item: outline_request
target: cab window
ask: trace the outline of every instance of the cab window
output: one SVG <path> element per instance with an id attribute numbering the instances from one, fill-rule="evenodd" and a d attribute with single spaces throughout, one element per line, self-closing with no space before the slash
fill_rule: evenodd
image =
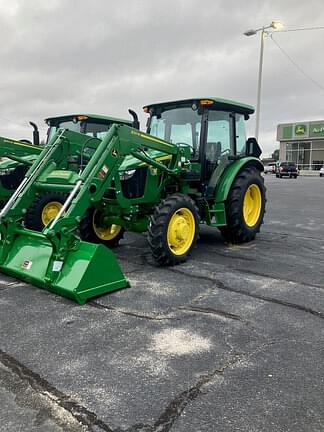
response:
<path id="1" fill-rule="evenodd" d="M 226 112 L 218 111 L 209 111 L 208 116 L 208 125 L 206 145 L 206 157 L 207 161 L 213 162 L 217 161 L 219 157 L 230 152 L 231 148 L 230 135 L 230 113 Z"/>
<path id="2" fill-rule="evenodd" d="M 199 157 L 200 136 L 201 124 L 201 116 L 196 109 L 195 111 L 190 107 L 178 108 L 166 110 L 159 114 L 153 114 L 150 121 L 148 132 L 152 135 L 167 141 L 177 144 L 183 143 L 188 144 L 191 150 L 192 159 L 198 159 Z"/>
<path id="3" fill-rule="evenodd" d="M 246 143 L 246 136 L 245 123 L 244 116 L 240 114 L 236 114 L 236 144 L 237 154 L 240 154 L 245 153 Z"/>

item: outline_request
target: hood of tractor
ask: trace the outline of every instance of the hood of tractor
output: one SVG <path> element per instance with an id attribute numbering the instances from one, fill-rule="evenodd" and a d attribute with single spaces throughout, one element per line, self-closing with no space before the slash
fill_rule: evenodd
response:
<path id="1" fill-rule="evenodd" d="M 119 169 L 120 172 L 131 170 L 146 166 L 148 165 L 144 162 L 139 161 L 138 159 L 130 155 L 125 158 Z M 154 150 L 149 150 L 145 153 L 154 159 L 159 162 L 162 162 L 167 161 L 171 159 L 171 155 L 167 155 L 167 154 L 160 151 Z"/>
<path id="2" fill-rule="evenodd" d="M 128 170 L 140 168 L 148 165 L 144 162 L 139 161 L 138 159 L 130 155 L 129 155 L 125 157 L 125 158 L 119 169 L 120 173 L 121 172 Z M 148 156 L 154 159 L 159 162 L 165 163 L 172 158 L 171 155 L 161 151 L 151 149 L 147 149 L 145 152 Z M 189 149 L 188 153 L 190 153 L 191 147 L 188 145 L 184 143 L 179 143 L 181 144 L 174 144 L 180 147 L 185 147 Z"/>
<path id="3" fill-rule="evenodd" d="M 15 168 L 19 165 L 21 165 L 21 162 L 16 161 L 6 157 L 2 157 L 4 158 L 0 158 L 0 175 L 5 174 L 7 170 L 10 170 Z M 27 165 L 31 165 L 37 158 L 38 154 L 34 154 L 36 155 L 29 155 L 23 156 L 22 155 L 21 160 L 26 162 Z"/>

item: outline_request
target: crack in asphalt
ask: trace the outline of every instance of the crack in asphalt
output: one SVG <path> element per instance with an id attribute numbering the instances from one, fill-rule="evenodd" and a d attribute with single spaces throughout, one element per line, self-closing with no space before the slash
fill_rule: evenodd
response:
<path id="1" fill-rule="evenodd" d="M 255 270 L 251 270 L 237 267 L 236 270 L 237 270 L 242 273 L 249 274 L 257 276 L 268 277 L 266 278 L 271 278 L 274 277 L 269 274 L 270 273 L 265 273 L 259 272 Z M 324 290 L 324 286 L 322 285 L 314 284 L 307 282 L 307 286 L 313 288 Z M 276 278 L 276 279 L 281 281 L 298 283 L 298 280 L 294 281 L 288 279 Z"/>
<path id="2" fill-rule="evenodd" d="M 133 425 L 126 430 L 118 429 L 113 432 L 169 432 L 176 421 L 181 415 L 188 404 L 198 398 L 202 394 L 204 389 L 216 376 L 221 375 L 229 368 L 233 367 L 241 361 L 245 356 L 241 353 L 235 353 L 222 367 L 216 369 L 210 373 L 202 375 L 197 381 L 196 384 L 177 395 L 165 408 L 153 425 L 137 424 Z"/>
<path id="3" fill-rule="evenodd" d="M 156 321 L 171 320 L 181 320 L 181 317 L 178 318 L 172 315 L 156 315 L 140 314 L 136 312 L 128 311 L 114 307 L 114 306 L 103 305 L 93 300 L 91 300 L 86 304 L 92 307 L 99 309 L 113 311 L 125 315 L 142 319 L 152 320 Z M 196 313 L 209 314 L 223 317 L 225 318 L 239 321 L 244 322 L 244 320 L 238 315 L 227 312 L 219 309 L 201 307 L 197 306 L 190 305 L 186 306 L 181 306 L 177 307 L 177 310 Z"/>
<path id="4" fill-rule="evenodd" d="M 203 375 L 198 380 L 195 385 L 176 396 L 168 405 L 154 424 L 151 432 L 169 432 L 175 422 L 181 415 L 188 404 L 198 398 L 202 394 L 205 387 L 218 375 L 223 375 L 226 370 L 238 364 L 243 359 L 244 355 L 240 353 L 236 353 L 233 357 L 228 360 L 221 368 L 218 368 L 209 374 Z"/>
<path id="5" fill-rule="evenodd" d="M 123 314 L 129 316 L 144 319 L 157 321 L 170 320 L 179 320 L 181 319 L 170 315 L 166 315 L 162 316 L 156 315 L 141 314 L 136 312 L 128 311 L 112 306 L 104 305 L 97 302 L 93 300 L 87 301 L 87 305 L 94 307 L 98 309 L 108 310 Z"/>
<path id="6" fill-rule="evenodd" d="M 210 314 L 223 317 L 229 319 L 235 320 L 243 322 L 244 320 L 238 315 L 230 313 L 229 312 L 218 309 L 202 307 L 189 305 L 190 306 L 182 306 L 177 309 L 181 310 L 198 313 L 206 314 Z"/>
<path id="7" fill-rule="evenodd" d="M 135 424 L 126 429 L 119 428 L 111 429 L 106 423 L 99 419 L 95 413 L 90 411 L 54 387 L 54 386 L 11 356 L 0 350 L 0 362 L 23 381 L 28 383 L 37 393 L 49 399 L 51 403 L 57 405 L 70 413 L 82 426 L 87 428 L 89 432 L 94 431 L 99 429 L 106 432 L 169 432 L 176 421 L 180 417 L 187 405 L 196 400 L 199 396 L 203 394 L 204 389 L 214 380 L 216 376 L 222 376 L 227 370 L 236 366 L 247 358 L 262 350 L 266 347 L 274 344 L 276 342 L 270 341 L 261 345 L 251 352 L 246 354 L 235 352 L 235 348 L 227 341 L 230 351 L 227 361 L 219 368 L 214 369 L 211 373 L 201 375 L 194 385 L 179 394 L 167 405 L 153 425 L 145 424 Z"/>
<path id="8" fill-rule="evenodd" d="M 66 411 L 81 425 L 91 431 L 93 431 L 95 427 L 107 432 L 115 432 L 108 425 L 98 418 L 96 414 L 87 409 L 56 388 L 46 380 L 36 373 L 5 352 L 0 349 L 0 362 L 20 379 L 28 384 L 36 393 L 41 395 L 47 399 L 51 404 L 58 406 Z M 52 419 L 56 420 L 55 417 Z"/>
<path id="9" fill-rule="evenodd" d="M 195 385 L 179 394 L 171 401 L 151 428 L 147 427 L 142 429 L 129 429 L 127 432 L 139 431 L 144 432 L 169 432 L 175 422 L 181 415 L 188 404 L 198 398 L 202 394 L 204 389 L 214 380 L 216 376 L 221 376 L 225 373 L 227 369 L 231 369 L 241 363 L 243 359 L 248 358 L 270 346 L 275 344 L 275 341 L 270 341 L 263 344 L 258 347 L 250 353 L 244 354 L 235 352 L 235 348 L 227 342 L 226 342 L 230 348 L 232 356 L 221 368 L 217 368 L 213 372 L 201 376 L 198 380 Z"/>
<path id="10" fill-rule="evenodd" d="M 284 238 L 288 237 L 292 237 L 297 238 L 304 240 L 316 240 L 314 241 L 324 242 L 324 239 L 321 239 L 317 237 L 313 237 L 304 235 L 297 235 L 293 233 L 287 233 L 275 231 L 271 231 L 265 230 L 263 227 L 262 232 L 263 233 L 271 234 L 273 236 L 277 235 L 279 236 L 283 236 Z"/>
<path id="11" fill-rule="evenodd" d="M 39 375 L 31 370 L 8 354 L 0 350 L 0 362 L 23 381 L 28 383 L 33 390 L 45 397 L 49 399 L 51 403 L 57 405 L 70 413 L 81 425 L 86 427 L 90 431 L 98 430 L 98 428 L 106 432 L 168 432 L 179 417 L 187 405 L 198 397 L 206 386 L 214 379 L 216 375 L 222 375 L 228 368 L 232 367 L 243 359 L 243 354 L 237 353 L 231 358 L 220 368 L 215 369 L 213 372 L 201 376 L 194 386 L 182 392 L 173 399 L 167 406 L 153 425 L 140 424 L 136 424 L 126 429 L 117 428 L 113 429 L 97 417 L 95 413 L 90 411 L 63 393 Z"/>
<path id="12" fill-rule="evenodd" d="M 208 244 L 208 250 L 209 254 L 212 250 L 212 253 L 219 256 L 236 260 L 247 261 L 251 262 L 255 262 L 257 260 L 254 258 L 245 256 L 237 254 L 233 255 L 231 249 L 225 249 L 226 252 L 223 253 L 219 251 L 219 249 Z"/>
<path id="13" fill-rule="evenodd" d="M 204 276 L 192 274 L 189 275 L 183 271 L 173 268 L 171 268 L 168 270 L 173 272 L 197 279 L 202 280 L 208 281 L 215 284 L 217 288 L 223 290 L 243 295 L 260 300 L 272 303 L 291 308 L 311 314 L 321 319 L 324 319 L 324 313 L 320 312 L 308 307 L 293 303 L 284 300 L 280 300 L 272 297 L 251 293 L 247 291 L 234 288 L 230 287 L 219 280 L 211 278 L 207 276 Z"/>

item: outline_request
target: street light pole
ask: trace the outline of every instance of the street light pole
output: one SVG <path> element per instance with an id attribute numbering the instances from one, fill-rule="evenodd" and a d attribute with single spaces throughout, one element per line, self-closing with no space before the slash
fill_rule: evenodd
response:
<path id="1" fill-rule="evenodd" d="M 261 95 L 262 81 L 263 59 L 265 31 L 263 27 L 261 34 L 260 52 L 259 65 L 258 80 L 257 95 L 256 116 L 255 133 L 255 137 L 257 141 L 258 139 L 259 134 L 260 114 Z"/>
<path id="2" fill-rule="evenodd" d="M 258 140 L 259 133 L 260 117 L 261 95 L 262 85 L 263 56 L 264 52 L 264 42 L 265 36 L 272 31 L 266 31 L 269 29 L 278 30 L 283 27 L 282 23 L 278 21 L 272 21 L 270 25 L 261 27 L 262 28 L 247 30 L 243 35 L 248 36 L 256 35 L 260 30 L 261 32 L 260 54 L 259 61 L 258 79 L 257 90 L 257 95 L 256 114 L 255 137 Z"/>

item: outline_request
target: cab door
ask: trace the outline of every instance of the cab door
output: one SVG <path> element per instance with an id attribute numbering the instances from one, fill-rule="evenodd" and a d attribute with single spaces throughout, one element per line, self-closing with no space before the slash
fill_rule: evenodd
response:
<path id="1" fill-rule="evenodd" d="M 216 168 L 222 156 L 235 155 L 236 149 L 234 135 L 235 137 L 235 115 L 230 112 L 223 111 L 209 110 L 206 114 L 204 136 L 201 157 L 203 172 L 203 180 L 207 183 Z"/>

